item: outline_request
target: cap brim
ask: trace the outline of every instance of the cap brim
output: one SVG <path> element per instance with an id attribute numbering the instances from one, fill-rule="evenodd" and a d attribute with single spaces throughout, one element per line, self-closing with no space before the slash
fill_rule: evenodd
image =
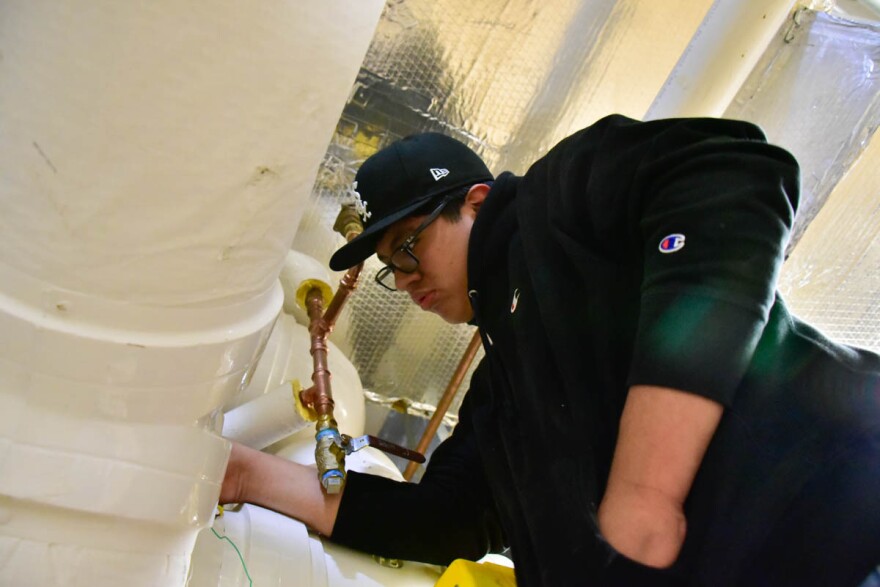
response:
<path id="1" fill-rule="evenodd" d="M 335 271 L 342 271 L 354 266 L 371 256 L 375 251 L 375 247 L 385 231 L 390 225 L 407 216 L 436 196 L 432 194 L 409 203 L 404 207 L 368 227 L 362 233 L 335 252 L 331 257 L 329 263 L 330 268 Z"/>

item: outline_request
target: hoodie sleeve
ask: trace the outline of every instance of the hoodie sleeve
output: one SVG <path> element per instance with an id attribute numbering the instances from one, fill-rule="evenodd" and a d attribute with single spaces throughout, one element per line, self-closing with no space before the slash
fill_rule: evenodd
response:
<path id="1" fill-rule="evenodd" d="M 794 214 L 798 191 L 798 167 L 792 156 L 782 149 L 767 144 L 758 128 L 746 123 L 697 119 L 675 123 L 650 141 L 633 174 L 628 215 L 632 235 L 643 260 L 640 313 L 628 384 L 660 385 L 704 395 L 729 406 L 761 336 L 775 297 L 775 288 Z"/>
<path id="2" fill-rule="evenodd" d="M 641 122 L 614 115 L 564 140 L 537 170 L 550 186 L 550 220 L 562 245 L 572 242 L 625 278 L 602 281 L 607 288 L 625 280 L 627 287 L 619 295 L 637 295 L 637 316 L 618 317 L 619 322 L 636 321 L 626 384 L 658 385 L 693 392 L 729 405 L 756 347 L 773 304 L 777 279 L 799 194 L 799 171 L 795 159 L 783 149 L 768 144 L 759 128 L 747 122 L 717 119 L 684 119 Z"/>
<path id="3" fill-rule="evenodd" d="M 477 560 L 488 552 L 503 550 L 503 536 L 489 488 L 484 477 L 479 451 L 471 426 L 469 404 L 467 396 L 460 410 L 459 421 L 450 437 L 440 444 L 433 454 L 421 481 L 417 484 L 396 481 L 371 475 L 350 472 L 331 537 L 332 541 L 360 550 L 387 557 L 446 565 L 458 558 Z M 472 386 L 480 379 L 476 375 L 472 380 Z"/>

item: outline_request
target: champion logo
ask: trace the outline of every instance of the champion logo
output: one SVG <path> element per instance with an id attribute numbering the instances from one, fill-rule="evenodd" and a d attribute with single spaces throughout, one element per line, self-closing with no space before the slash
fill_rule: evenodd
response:
<path id="1" fill-rule="evenodd" d="M 438 181 L 449 174 L 449 170 L 444 168 L 430 168 L 430 172 L 434 180 Z"/>
<path id="2" fill-rule="evenodd" d="M 665 254 L 674 253 L 682 249 L 685 245 L 685 235 L 678 233 L 671 234 L 663 238 L 660 243 L 658 248 L 660 252 Z"/>
<path id="3" fill-rule="evenodd" d="M 518 288 L 514 290 L 512 301 L 510 309 L 510 313 L 512 314 L 516 311 L 520 294 L 520 292 Z"/>

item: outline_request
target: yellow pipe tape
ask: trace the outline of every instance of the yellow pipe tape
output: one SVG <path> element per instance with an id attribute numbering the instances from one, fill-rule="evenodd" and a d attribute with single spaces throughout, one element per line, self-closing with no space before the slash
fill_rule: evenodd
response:
<path id="1" fill-rule="evenodd" d="M 333 292 L 331 287 L 326 283 L 317 279 L 308 279 L 301 282 L 296 291 L 296 302 L 303 310 L 307 310 L 306 301 L 306 296 L 312 289 L 317 288 L 321 291 L 323 302 L 325 309 L 331 303 L 333 296 Z"/>
<path id="2" fill-rule="evenodd" d="M 315 422 L 318 418 L 318 413 L 314 410 L 305 405 L 302 401 L 301 395 L 302 387 L 298 380 L 294 379 L 291 382 L 296 412 L 306 421 Z"/>
<path id="3" fill-rule="evenodd" d="M 452 562 L 437 582 L 434 587 L 516 587 L 515 575 L 512 568 L 507 567 L 488 562 L 478 563 L 462 559 L 458 559 Z"/>

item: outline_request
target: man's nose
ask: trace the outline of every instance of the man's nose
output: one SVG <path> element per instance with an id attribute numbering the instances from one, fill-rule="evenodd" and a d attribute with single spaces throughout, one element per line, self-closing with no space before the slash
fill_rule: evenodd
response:
<path id="1" fill-rule="evenodd" d="M 394 271 L 395 288 L 402 291 L 407 291 L 408 286 L 419 279 L 418 269 L 410 273 L 406 273 L 399 270 Z"/>

